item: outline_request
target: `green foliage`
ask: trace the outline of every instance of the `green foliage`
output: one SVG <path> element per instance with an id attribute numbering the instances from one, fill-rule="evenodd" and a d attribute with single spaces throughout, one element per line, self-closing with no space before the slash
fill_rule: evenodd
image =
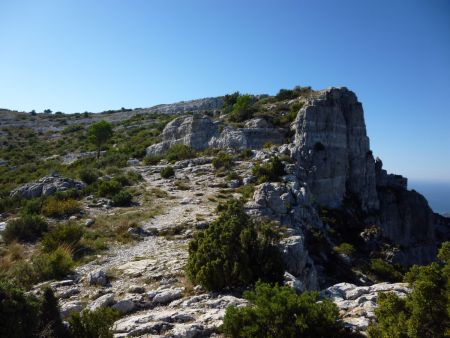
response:
<path id="1" fill-rule="evenodd" d="M 173 167 L 169 166 L 162 168 L 160 172 L 161 177 L 167 179 L 174 176 L 175 175 L 175 171 L 174 171 Z"/>
<path id="2" fill-rule="evenodd" d="M 44 253 L 34 257 L 32 261 L 31 271 L 29 272 L 36 281 L 43 281 L 53 279 L 59 279 L 64 277 L 71 273 L 74 265 L 72 258 L 72 253 L 70 248 L 61 246 L 50 253 Z"/>
<path id="3" fill-rule="evenodd" d="M 221 168 L 225 169 L 229 169 L 232 167 L 233 163 L 233 158 L 230 154 L 222 152 L 221 152 L 212 160 L 212 164 L 215 169 L 221 169 Z"/>
<path id="4" fill-rule="evenodd" d="M 39 337 L 65 337 L 68 335 L 68 331 L 62 322 L 58 306 L 58 302 L 53 293 L 51 288 L 47 287 L 44 291 L 43 297 L 40 309 L 39 318 L 39 322 L 38 331 L 40 332 Z"/>
<path id="5" fill-rule="evenodd" d="M 189 159 L 193 158 L 197 155 L 196 154 L 195 150 L 188 146 L 183 144 L 176 144 L 171 147 L 168 150 L 165 155 L 165 157 L 168 161 L 173 162 L 181 160 Z"/>
<path id="6" fill-rule="evenodd" d="M 98 179 L 99 175 L 98 170 L 91 168 L 82 168 L 84 169 L 80 170 L 79 175 L 80 179 L 85 183 L 89 185 L 95 183 Z"/>
<path id="7" fill-rule="evenodd" d="M 98 186 L 98 192 L 99 196 L 106 197 L 111 197 L 120 192 L 122 188 L 122 186 L 120 182 L 114 179 L 106 181 L 102 181 Z"/>
<path id="8" fill-rule="evenodd" d="M 225 95 L 223 98 L 224 102 L 223 107 L 223 113 L 226 114 L 230 112 L 237 101 L 238 97 L 239 99 L 240 93 L 238 92 L 233 92 L 235 93 Z"/>
<path id="9" fill-rule="evenodd" d="M 112 197 L 112 201 L 115 206 L 119 206 L 123 207 L 128 206 L 132 203 L 133 196 L 132 195 L 128 190 L 123 190 L 119 192 Z"/>
<path id="10" fill-rule="evenodd" d="M 155 165 L 159 163 L 162 158 L 161 156 L 146 156 L 145 158 L 144 156 L 144 161 L 145 165 Z"/>
<path id="11" fill-rule="evenodd" d="M 67 199 L 60 199 L 53 197 L 49 197 L 44 203 L 42 207 L 42 212 L 45 216 L 50 217 L 60 218 L 67 217 L 74 214 L 81 212 L 81 204 L 76 200 L 71 198 Z"/>
<path id="12" fill-rule="evenodd" d="M 36 198 L 29 200 L 25 201 L 25 203 L 23 206 L 21 211 L 22 215 L 36 215 L 40 214 L 42 206 L 42 199 L 38 198 Z"/>
<path id="13" fill-rule="evenodd" d="M 119 312 L 113 309 L 105 307 L 101 307 L 94 311 L 84 311 L 81 313 L 73 313 L 69 319 L 71 338 L 112 338 L 113 334 L 111 328 L 112 324 L 119 318 Z"/>
<path id="14" fill-rule="evenodd" d="M 343 254 L 348 256 L 352 256 L 355 252 L 356 251 L 354 246 L 352 244 L 344 242 L 334 248 L 334 250 L 338 253 Z"/>
<path id="15" fill-rule="evenodd" d="M 252 117 L 255 110 L 253 106 L 253 100 L 252 96 L 248 95 L 243 95 L 238 97 L 229 116 L 229 120 L 233 122 L 242 122 Z"/>
<path id="16" fill-rule="evenodd" d="M 210 224 L 205 231 L 197 233 L 189 245 L 189 256 L 187 268 L 187 274 L 192 281 L 200 284 L 209 290 L 219 290 L 250 285 L 260 279 L 264 281 L 276 282 L 282 280 L 284 268 L 280 253 L 275 246 L 277 236 L 268 224 L 255 224 L 243 210 L 242 201 L 232 200 L 220 208 L 221 213 L 218 219 Z"/>
<path id="17" fill-rule="evenodd" d="M 287 286 L 272 286 L 258 281 L 254 291 L 246 291 L 243 296 L 250 301 L 251 305 L 242 308 L 228 307 L 224 319 L 222 330 L 228 337 L 282 337 L 288 338 L 303 337 L 307 338 L 344 337 L 343 327 L 338 316 L 338 309 L 332 301 L 328 300 L 319 301 L 319 292 L 307 292 L 297 295 L 293 289 Z"/>
<path id="18" fill-rule="evenodd" d="M 441 338 L 449 336 L 450 318 L 449 314 L 450 306 L 450 287 L 448 269 L 450 244 L 447 242 L 443 244 L 438 257 L 445 263 L 439 266 L 436 262 L 426 266 L 413 266 L 405 276 L 405 281 L 409 283 L 412 288 L 412 292 L 404 299 L 401 299 L 396 295 L 392 293 L 386 294 L 379 294 L 377 302 L 378 306 L 375 311 L 377 322 L 369 328 L 369 336 L 373 338 Z"/>
<path id="19" fill-rule="evenodd" d="M 26 215 L 14 220 L 9 221 L 2 235 L 5 242 L 9 243 L 15 240 L 28 242 L 32 242 L 36 240 L 48 229 L 48 225 L 46 221 L 41 217 L 37 216 Z"/>
<path id="20" fill-rule="evenodd" d="M 35 330 L 38 324 L 38 320 L 36 314 L 38 312 L 39 306 L 38 300 L 33 295 L 27 295 L 20 289 L 15 286 L 12 282 L 4 280 L 0 280 L 0 337 L 17 338 L 30 338 L 34 336 Z"/>
<path id="21" fill-rule="evenodd" d="M 70 224 L 59 224 L 51 231 L 45 234 L 41 243 L 44 252 L 51 252 L 55 250 L 62 245 L 66 246 L 70 246 L 73 250 L 77 250 L 79 247 L 79 243 L 84 234 L 84 230 L 81 225 L 74 224 L 68 223 Z"/>
<path id="22" fill-rule="evenodd" d="M 391 264 L 381 259 L 373 259 L 371 262 L 370 269 L 380 280 L 392 282 L 397 282 L 401 281 L 403 277 L 401 273 Z"/>
<path id="23" fill-rule="evenodd" d="M 253 173 L 257 178 L 258 182 L 261 183 L 271 181 L 278 181 L 285 173 L 283 164 L 280 159 L 276 156 L 269 158 L 269 161 L 261 164 L 256 164 L 253 168 Z"/>
<path id="24" fill-rule="evenodd" d="M 293 90 L 285 89 L 280 89 L 276 96 L 274 97 L 278 100 L 291 100 L 296 98 L 300 95 Z"/>
<path id="25" fill-rule="evenodd" d="M 108 122 L 103 120 L 95 123 L 88 129 L 88 141 L 97 147 L 97 158 L 99 158 L 101 148 L 113 135 L 112 125 Z"/>

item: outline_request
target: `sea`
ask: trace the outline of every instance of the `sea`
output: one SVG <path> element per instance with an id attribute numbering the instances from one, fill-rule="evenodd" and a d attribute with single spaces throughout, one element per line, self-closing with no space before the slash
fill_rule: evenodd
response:
<path id="1" fill-rule="evenodd" d="M 429 180 L 408 179 L 408 189 L 411 190 L 413 189 L 425 196 L 429 204 L 433 211 L 442 214 L 448 213 L 450 218 L 450 182 L 433 181 Z"/>

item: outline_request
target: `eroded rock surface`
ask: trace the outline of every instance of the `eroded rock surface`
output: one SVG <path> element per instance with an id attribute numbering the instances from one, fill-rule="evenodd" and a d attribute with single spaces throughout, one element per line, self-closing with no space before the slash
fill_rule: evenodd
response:
<path id="1" fill-rule="evenodd" d="M 57 192 L 62 192 L 71 189 L 83 189 L 86 185 L 82 182 L 68 178 L 62 177 L 57 174 L 52 174 L 54 175 L 44 177 L 35 182 L 27 183 L 18 187 L 11 192 L 11 197 L 17 197 L 21 198 L 28 199 L 44 196 L 48 196 L 53 194 Z"/>

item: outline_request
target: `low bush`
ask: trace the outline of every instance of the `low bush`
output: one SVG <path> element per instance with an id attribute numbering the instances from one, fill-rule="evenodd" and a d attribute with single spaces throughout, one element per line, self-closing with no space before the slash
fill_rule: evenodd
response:
<path id="1" fill-rule="evenodd" d="M 45 216 L 50 217 L 61 218 L 69 216 L 81 212 L 81 204 L 76 200 L 71 198 L 67 199 L 59 199 L 52 197 L 47 199 L 44 203 L 42 207 L 42 212 Z"/>
<path id="2" fill-rule="evenodd" d="M 352 256 L 355 252 L 355 248 L 352 244 L 346 243 L 344 242 L 334 248 L 334 249 L 337 253 L 342 254 L 349 256 Z"/>
<path id="3" fill-rule="evenodd" d="M 26 215 L 22 217 L 8 222 L 6 227 L 2 235 L 5 242 L 9 243 L 15 240 L 19 241 L 32 242 L 36 240 L 41 237 L 43 233 L 47 231 L 48 225 L 46 221 L 42 217 Z"/>
<path id="4" fill-rule="evenodd" d="M 32 259 L 32 271 L 35 275 L 37 281 L 45 281 L 47 280 L 64 278 L 65 277 L 72 272 L 74 264 L 72 257 L 72 252 L 70 248 L 64 246 L 60 246 L 50 253 L 43 253 L 37 256 Z"/>
<path id="5" fill-rule="evenodd" d="M 82 226 L 74 224 L 58 224 L 53 230 L 45 234 L 41 242 L 43 251 L 46 252 L 51 252 L 55 250 L 62 245 L 66 246 L 70 246 L 73 250 L 77 249 L 80 241 L 84 234 L 84 230 Z"/>
<path id="6" fill-rule="evenodd" d="M 173 167 L 169 166 L 162 168 L 160 172 L 161 177 L 167 179 L 174 176 L 175 175 L 175 171 L 174 171 Z"/>
<path id="7" fill-rule="evenodd" d="M 450 242 L 444 242 L 439 252 L 438 257 L 443 264 L 432 263 L 426 266 L 414 266 L 406 273 L 404 281 L 409 283 L 413 291 L 405 297 L 401 298 L 393 293 L 379 293 L 377 301 L 378 306 L 375 310 L 376 322 L 371 325 L 368 330 L 369 338 L 389 338 L 393 337 L 404 338 L 443 338 L 449 336 L 450 318 L 449 312 L 450 306 Z"/>
<path id="8" fill-rule="evenodd" d="M 79 175 L 80 179 L 85 183 L 89 185 L 94 183 L 98 180 L 99 176 L 99 174 L 98 170 L 91 168 L 85 168 L 81 170 L 80 169 Z"/>
<path id="9" fill-rule="evenodd" d="M 194 149 L 186 145 L 182 144 L 176 144 L 169 148 L 165 155 L 165 157 L 168 161 L 173 162 L 181 160 L 190 159 L 195 157 L 196 153 Z"/>
<path id="10" fill-rule="evenodd" d="M 221 152 L 223 153 L 219 153 L 212 161 L 212 164 L 215 169 L 229 169 L 232 167 L 233 163 L 233 158 L 230 154 Z"/>
<path id="11" fill-rule="evenodd" d="M 21 214 L 26 215 L 36 215 L 40 214 L 42 206 L 42 199 L 38 198 L 34 198 L 25 202 L 25 203 L 21 210 Z"/>
<path id="12" fill-rule="evenodd" d="M 68 321 L 70 325 L 70 332 L 71 338 L 112 338 L 113 334 L 111 327 L 112 325 L 120 316 L 117 310 L 106 307 L 101 307 L 94 311 L 84 311 L 81 313 L 76 313 L 72 314 Z"/>
<path id="13" fill-rule="evenodd" d="M 253 173 L 257 178 L 258 182 L 261 183 L 271 181 L 278 181 L 285 173 L 283 164 L 280 159 L 276 156 L 270 158 L 268 162 L 260 164 L 256 164 L 252 169 Z"/>
<path id="14" fill-rule="evenodd" d="M 120 182 L 116 180 L 112 179 L 113 180 L 103 181 L 98 185 L 98 192 L 99 196 L 104 197 L 111 197 L 120 192 L 122 188 L 122 186 Z"/>
<path id="15" fill-rule="evenodd" d="M 401 281 L 403 277 L 402 273 L 397 270 L 393 265 L 381 259 L 374 259 L 371 261 L 370 268 L 371 272 L 373 272 L 380 280 L 392 282 L 397 282 Z"/>
<path id="16" fill-rule="evenodd" d="M 131 193 L 130 192 L 126 190 L 123 190 L 119 192 L 112 197 L 112 201 L 115 206 L 123 207 L 125 206 L 129 206 L 132 202 L 133 197 Z"/>
<path id="17" fill-rule="evenodd" d="M 232 306 L 227 308 L 221 329 L 228 337 L 287 337 L 315 337 L 349 337 L 345 334 L 343 325 L 340 321 L 337 306 L 330 300 L 323 300 L 319 302 L 319 292 L 307 292 L 297 295 L 291 287 L 265 284 L 258 281 L 254 291 L 246 291 L 243 296 L 252 304 L 242 308 Z"/>
<path id="18" fill-rule="evenodd" d="M 195 283 L 199 283 L 208 290 L 219 290 L 250 285 L 260 279 L 264 281 L 277 282 L 282 280 L 284 269 L 284 265 L 279 251 L 276 247 L 277 236 L 270 226 L 261 223 L 255 224 L 244 211 L 242 201 L 232 200 L 220 207 L 220 216 L 204 231 L 197 233 L 189 245 L 189 255 L 187 267 L 188 277 Z"/>
<path id="19" fill-rule="evenodd" d="M 144 164 L 147 165 L 155 165 L 159 163 L 162 158 L 161 156 L 148 156 L 144 157 Z"/>

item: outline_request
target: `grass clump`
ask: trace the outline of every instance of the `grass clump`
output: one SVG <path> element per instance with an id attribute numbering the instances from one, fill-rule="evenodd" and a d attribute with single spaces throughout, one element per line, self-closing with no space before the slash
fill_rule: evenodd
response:
<path id="1" fill-rule="evenodd" d="M 80 170 L 79 175 L 80 179 L 85 183 L 89 185 L 94 183 L 97 182 L 98 178 L 99 178 L 99 174 L 98 170 L 91 168 L 84 168 Z"/>
<path id="2" fill-rule="evenodd" d="M 121 184 L 118 180 L 112 179 L 113 180 L 103 181 L 98 185 L 98 195 L 102 197 L 111 197 L 120 192 L 122 188 Z"/>
<path id="3" fill-rule="evenodd" d="M 339 321 L 338 308 L 331 300 L 323 300 L 319 303 L 319 292 L 305 292 L 298 296 L 291 287 L 285 286 L 271 285 L 264 283 L 258 282 L 254 291 L 246 291 L 243 296 L 252 303 L 248 306 L 240 308 L 232 306 L 227 308 L 221 331 L 230 337 L 344 337 L 348 337 L 344 332 L 343 324 Z"/>
<path id="4" fill-rule="evenodd" d="M 232 200 L 219 208 L 220 214 L 219 218 L 215 221 L 204 231 L 197 233 L 189 245 L 189 255 L 187 269 L 187 273 L 192 282 L 200 284 L 208 290 L 219 290 L 250 285 L 260 279 L 264 281 L 277 282 L 282 280 L 284 266 L 280 253 L 276 247 L 277 236 L 267 224 L 254 223 L 244 211 L 242 201 Z"/>
<path id="5" fill-rule="evenodd" d="M 61 218 L 69 216 L 75 214 L 79 213 L 81 210 L 81 206 L 80 202 L 76 200 L 71 198 L 67 199 L 60 199 L 52 197 L 45 201 L 42 207 L 42 212 L 45 216 L 50 217 Z"/>
<path id="6" fill-rule="evenodd" d="M 10 221 L 7 225 L 2 235 L 5 242 L 10 243 L 15 240 L 20 241 L 27 242 L 31 242 L 35 241 L 40 237 L 46 232 L 48 228 L 48 224 L 42 217 L 38 216 L 25 215 L 20 218 Z"/>
<path id="7" fill-rule="evenodd" d="M 82 226 L 72 223 L 67 224 L 59 224 L 51 231 L 45 234 L 43 238 L 41 243 L 43 251 L 48 253 L 53 251 L 57 249 L 60 245 L 68 246 L 76 250 L 79 248 L 80 241 L 84 234 L 84 230 Z"/>
<path id="8" fill-rule="evenodd" d="M 172 166 L 168 166 L 163 168 L 162 168 L 160 172 L 161 177 L 167 179 L 174 176 L 175 174 L 175 172 Z"/>

